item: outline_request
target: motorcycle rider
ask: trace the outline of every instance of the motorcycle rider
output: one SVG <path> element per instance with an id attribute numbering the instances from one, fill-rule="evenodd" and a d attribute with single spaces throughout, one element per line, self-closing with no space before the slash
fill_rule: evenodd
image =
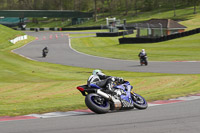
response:
<path id="1" fill-rule="evenodd" d="M 45 57 L 49 51 L 48 48 L 49 47 L 45 47 L 42 51 L 43 53 L 43 57 Z"/>
<path id="2" fill-rule="evenodd" d="M 89 78 L 88 77 L 87 84 L 90 88 L 92 85 L 96 85 L 106 90 L 108 92 L 106 93 L 114 94 L 114 91 L 113 84 L 116 80 L 117 81 L 120 83 L 123 83 L 124 82 L 123 78 L 108 76 L 107 77 L 104 73 L 103 74 L 101 70 L 97 69 L 95 70 L 93 70 L 92 74 Z"/>
<path id="3" fill-rule="evenodd" d="M 138 56 L 140 59 L 140 61 L 145 59 L 147 56 L 146 51 L 145 53 L 145 49 L 142 49 L 140 53 L 139 52 Z"/>

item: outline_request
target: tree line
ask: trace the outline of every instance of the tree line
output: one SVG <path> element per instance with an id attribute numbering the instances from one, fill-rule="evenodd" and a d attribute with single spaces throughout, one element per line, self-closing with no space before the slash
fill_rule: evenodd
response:
<path id="1" fill-rule="evenodd" d="M 129 12 L 134 13 L 135 16 L 139 13 L 137 12 L 146 11 L 150 11 L 156 9 L 170 9 L 174 10 L 174 17 L 176 14 L 176 9 L 182 7 L 187 7 L 192 6 L 194 9 L 194 13 L 196 13 L 197 9 L 200 4 L 200 0 L 0 0 L 0 10 L 72 10 L 90 12 L 94 12 L 96 16 L 98 13 L 110 15 L 111 16 L 119 13 L 123 13 L 123 15 L 127 15 Z"/>

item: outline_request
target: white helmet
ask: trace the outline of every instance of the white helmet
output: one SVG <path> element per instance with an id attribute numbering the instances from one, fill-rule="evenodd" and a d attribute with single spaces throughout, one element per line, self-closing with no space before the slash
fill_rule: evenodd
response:
<path id="1" fill-rule="evenodd" d="M 96 76 L 100 75 L 104 75 L 106 74 L 102 73 L 102 71 L 98 69 L 95 70 L 94 69 L 92 74 L 94 75 L 98 75 Z"/>
<path id="2" fill-rule="evenodd" d="M 145 52 L 145 49 L 142 49 L 142 52 Z"/>

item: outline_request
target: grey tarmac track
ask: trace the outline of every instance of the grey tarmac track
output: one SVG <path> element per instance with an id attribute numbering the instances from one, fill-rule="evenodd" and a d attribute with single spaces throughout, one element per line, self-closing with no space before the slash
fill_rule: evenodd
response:
<path id="1" fill-rule="evenodd" d="M 200 129 L 200 100 L 198 99 L 196 100 L 188 101 L 176 103 L 150 107 L 145 110 L 138 110 L 136 109 L 128 111 L 123 111 L 99 115 L 97 114 L 91 114 L 62 117 L 43 119 L 37 119 L 14 121 L 10 121 L 0 122 L 0 132 L 3 133 L 103 133 L 101 132 L 110 133 L 179 133 L 199 133 Z M 150 65 L 142 67 L 140 66 L 138 61 L 130 61 L 116 60 L 97 57 L 81 54 L 76 52 L 69 47 L 68 42 L 68 37 L 66 36 L 60 37 L 60 33 L 41 32 L 37 33 L 28 32 L 26 33 L 40 38 L 38 40 L 34 41 L 23 47 L 14 51 L 14 52 L 35 60 L 60 64 L 67 65 L 84 67 L 105 69 L 112 70 L 124 70 L 128 71 L 149 72 L 172 73 L 179 73 L 192 74 L 200 73 L 200 62 L 150 62 Z M 48 58 L 41 58 L 41 50 L 44 46 L 47 46 L 51 49 L 47 57 Z M 47 39 L 47 38 L 43 40 L 43 36 L 49 37 L 51 33 L 54 37 L 51 39 Z M 56 39 L 54 34 L 59 34 L 59 38 Z"/>
<path id="2" fill-rule="evenodd" d="M 38 39 L 21 48 L 14 50 L 12 50 L 16 53 L 32 59 L 35 60 L 43 62 L 47 62 L 66 65 L 90 68 L 95 68 L 109 70 L 121 70 L 125 71 L 142 72 L 165 73 L 188 74 L 199 74 L 200 72 L 200 62 L 159 62 L 149 61 L 149 65 L 147 66 L 141 66 L 139 65 L 139 61 L 123 60 L 114 59 L 98 57 L 84 54 L 76 51 L 70 47 L 70 41 L 68 36 L 65 35 L 69 33 L 61 32 L 25 32 L 29 35 L 31 35 L 37 37 Z M 49 52 L 46 58 L 42 58 L 42 49 L 46 46 L 50 47 L 49 48 Z M 73 32 L 69 34 L 75 34 L 78 32 Z M 51 40 L 50 36 L 52 36 Z"/>
<path id="3" fill-rule="evenodd" d="M 99 114 L 78 115 L 74 116 L 60 117 L 44 119 L 21 120 L 17 121 L 10 121 L 0 122 L 0 132 L 3 133 L 103 133 L 101 132 L 108 133 L 199 133 L 200 129 L 200 100 L 191 100 L 193 101 L 188 101 L 176 103 L 150 107 L 145 110 L 141 110 L 133 109 L 135 110 L 117 112 L 98 115 Z"/>

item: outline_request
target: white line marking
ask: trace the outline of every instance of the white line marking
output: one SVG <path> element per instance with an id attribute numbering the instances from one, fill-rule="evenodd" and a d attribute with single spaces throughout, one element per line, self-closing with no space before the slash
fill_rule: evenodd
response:
<path id="1" fill-rule="evenodd" d="M 33 42 L 34 40 L 20 47 L 10 51 L 13 53 L 19 55 L 24 58 L 34 61 L 38 61 L 33 59 L 32 59 L 21 54 L 14 52 L 14 51 L 24 47 L 29 44 Z"/>
<path id="2" fill-rule="evenodd" d="M 89 112 L 81 112 L 73 111 L 70 111 L 66 112 L 53 112 L 42 114 L 33 114 L 27 115 L 25 116 L 30 116 L 40 118 L 45 118 L 60 117 L 69 116 L 78 115 L 89 114 Z"/>
<path id="3" fill-rule="evenodd" d="M 80 54 L 93 57 L 105 59 L 114 60 L 127 61 L 135 61 L 133 60 L 128 60 L 116 59 L 103 57 L 91 55 L 84 53 L 78 51 L 73 48 L 72 49 L 71 42 L 71 41 L 70 36 L 68 40 L 69 40 L 69 45 L 70 49 L 79 54 Z M 137 62 L 138 62 L 138 61 L 137 60 Z"/>

